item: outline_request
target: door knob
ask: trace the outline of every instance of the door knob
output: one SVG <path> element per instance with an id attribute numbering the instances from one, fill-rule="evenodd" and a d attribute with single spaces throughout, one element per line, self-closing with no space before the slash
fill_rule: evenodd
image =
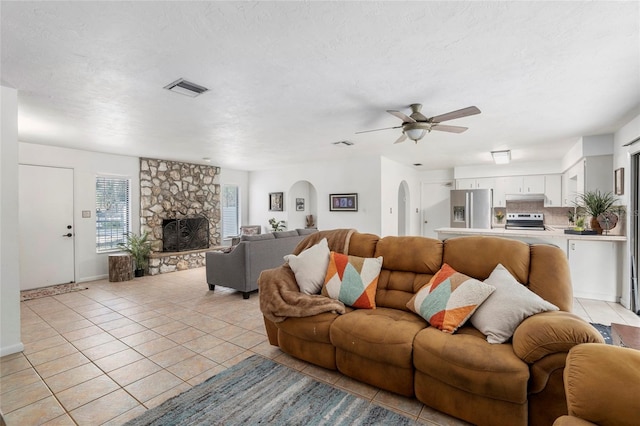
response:
<path id="1" fill-rule="evenodd" d="M 72 233 L 68 233 L 66 234 L 61 235 L 64 237 L 72 237 Z"/>

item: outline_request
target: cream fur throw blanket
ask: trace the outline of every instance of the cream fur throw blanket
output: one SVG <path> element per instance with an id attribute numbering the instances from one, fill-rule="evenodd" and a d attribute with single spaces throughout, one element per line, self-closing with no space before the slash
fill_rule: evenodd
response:
<path id="1" fill-rule="evenodd" d="M 258 280 L 259 289 L 260 309 L 266 318 L 274 322 L 284 321 L 288 317 L 304 317 L 311 316 L 325 312 L 334 312 L 342 314 L 346 311 L 342 302 L 319 295 L 310 295 L 300 292 L 293 272 L 288 265 L 283 265 L 278 268 L 262 271 Z M 339 230 L 323 231 L 311 234 L 297 245 L 292 254 L 297 255 L 326 238 L 331 251 L 348 254 L 349 241 L 355 230 L 351 229 L 337 229 Z"/>

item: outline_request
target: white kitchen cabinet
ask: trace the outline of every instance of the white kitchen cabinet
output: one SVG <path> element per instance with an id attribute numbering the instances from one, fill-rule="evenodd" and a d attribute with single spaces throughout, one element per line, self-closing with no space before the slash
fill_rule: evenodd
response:
<path id="1" fill-rule="evenodd" d="M 584 157 L 570 168 L 563 173 L 563 191 L 562 198 L 563 206 L 574 207 L 576 199 L 576 194 L 581 194 L 588 191 L 593 191 L 608 192 L 613 190 L 613 155 L 601 155 Z"/>
<path id="2" fill-rule="evenodd" d="M 456 179 L 456 189 L 493 189 L 495 181 L 494 178 L 466 178 L 462 179 Z"/>
<path id="3" fill-rule="evenodd" d="M 560 207 L 562 204 L 562 175 L 545 175 L 544 178 L 544 184 L 545 182 L 544 191 L 545 196 L 544 203 L 544 207 Z"/>
<path id="4" fill-rule="evenodd" d="M 499 177 L 495 179 L 495 185 L 493 189 L 493 207 L 506 207 L 506 193 L 507 177 Z"/>
<path id="5" fill-rule="evenodd" d="M 617 273 L 620 269 L 617 264 L 618 258 L 616 251 L 617 243 L 609 241 L 569 240 L 567 242 L 567 252 L 572 280 L 574 297 L 594 299 L 617 302 L 620 295 L 618 289 L 619 278 Z"/>
<path id="6" fill-rule="evenodd" d="M 513 176 L 505 178 L 506 194 L 543 194 L 545 191 L 545 175 L 532 175 L 530 176 Z"/>

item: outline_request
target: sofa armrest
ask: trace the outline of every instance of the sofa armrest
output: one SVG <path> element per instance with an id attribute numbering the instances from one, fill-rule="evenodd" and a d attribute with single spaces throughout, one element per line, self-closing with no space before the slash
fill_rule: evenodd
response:
<path id="1" fill-rule="evenodd" d="M 566 415 L 558 418 L 553 424 L 553 426 L 598 426 L 586 420 L 571 416 Z"/>
<path id="2" fill-rule="evenodd" d="M 524 320 L 515 331 L 513 338 L 513 349 L 516 355 L 529 364 L 533 364 L 547 355 L 558 353 L 566 353 L 573 347 L 582 343 L 604 343 L 604 340 L 598 331 L 583 319 L 572 313 L 560 311 L 552 311 L 534 315 Z"/>
<path id="3" fill-rule="evenodd" d="M 640 351 L 608 345 L 591 345 L 587 344 L 573 347 L 567 357 L 564 373 L 564 380 L 568 411 L 570 416 L 586 420 L 602 426 L 616 425 L 621 426 L 637 425 L 640 418 L 640 405 L 637 398 L 640 393 Z"/>
<path id="4" fill-rule="evenodd" d="M 218 285 L 227 286 L 241 291 L 245 291 L 246 273 L 246 256 L 244 244 L 240 244 L 231 251 L 227 253 L 223 252 L 214 251 L 206 253 L 206 275 L 207 283 L 211 285 Z"/>

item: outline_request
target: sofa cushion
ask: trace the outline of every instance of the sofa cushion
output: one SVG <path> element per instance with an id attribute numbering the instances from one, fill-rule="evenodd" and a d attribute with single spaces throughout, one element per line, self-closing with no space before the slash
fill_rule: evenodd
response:
<path id="1" fill-rule="evenodd" d="M 299 228 L 295 230 L 298 234 L 299 235 L 308 235 L 319 231 L 315 228 Z"/>
<path id="2" fill-rule="evenodd" d="M 352 256 L 331 252 L 330 256 L 324 284 L 322 288 L 322 294 L 331 298 L 339 300 L 349 306 L 364 309 L 374 309 L 378 278 L 383 261 L 382 257 L 374 258 L 364 258 L 356 256 Z"/>
<path id="3" fill-rule="evenodd" d="M 484 335 L 473 327 L 465 326 L 453 335 L 443 333 L 432 327 L 426 328 L 415 335 L 413 361 L 416 369 L 439 381 L 472 394 L 520 404 L 527 402 L 527 384 L 529 376 L 529 366 L 515 355 L 510 344 L 492 345 L 486 341 Z"/>
<path id="4" fill-rule="evenodd" d="M 460 273 L 445 263 L 440 270 L 434 275 L 430 282 L 421 289 L 407 302 L 407 307 L 424 318 L 433 326 L 447 333 L 453 333 L 462 326 L 484 300 L 488 298 L 496 288 Z"/>
<path id="5" fill-rule="evenodd" d="M 295 230 L 291 230 L 289 231 L 283 231 L 273 232 L 274 237 L 277 238 L 286 238 L 290 237 L 297 236 L 299 235 L 297 231 Z"/>
<path id="6" fill-rule="evenodd" d="M 240 240 L 243 241 L 259 241 L 264 240 L 275 239 L 273 233 L 266 233 L 268 234 L 247 235 L 242 235 Z"/>
<path id="7" fill-rule="evenodd" d="M 487 336 L 488 343 L 496 344 L 505 342 L 511 338 L 516 328 L 525 318 L 541 312 L 559 310 L 556 306 L 544 300 L 517 281 L 502 264 L 498 264 L 492 273 L 484 282 L 497 288 L 491 295 L 476 311 L 470 318 L 471 324 Z"/>
<path id="8" fill-rule="evenodd" d="M 329 261 L 329 257 L 330 251 L 328 245 L 327 239 L 323 238 L 319 243 L 305 250 L 298 255 L 291 254 L 284 256 L 284 260 L 288 263 L 295 275 L 297 284 L 302 292 L 308 294 L 319 294 L 323 286 Z"/>
<path id="9" fill-rule="evenodd" d="M 412 362 L 413 342 L 415 335 L 427 325 L 423 319 L 409 312 L 385 308 L 379 308 L 374 310 L 356 310 L 337 317 L 331 326 L 330 335 L 331 343 L 338 348 L 365 358 L 405 368 L 412 368 Z"/>

